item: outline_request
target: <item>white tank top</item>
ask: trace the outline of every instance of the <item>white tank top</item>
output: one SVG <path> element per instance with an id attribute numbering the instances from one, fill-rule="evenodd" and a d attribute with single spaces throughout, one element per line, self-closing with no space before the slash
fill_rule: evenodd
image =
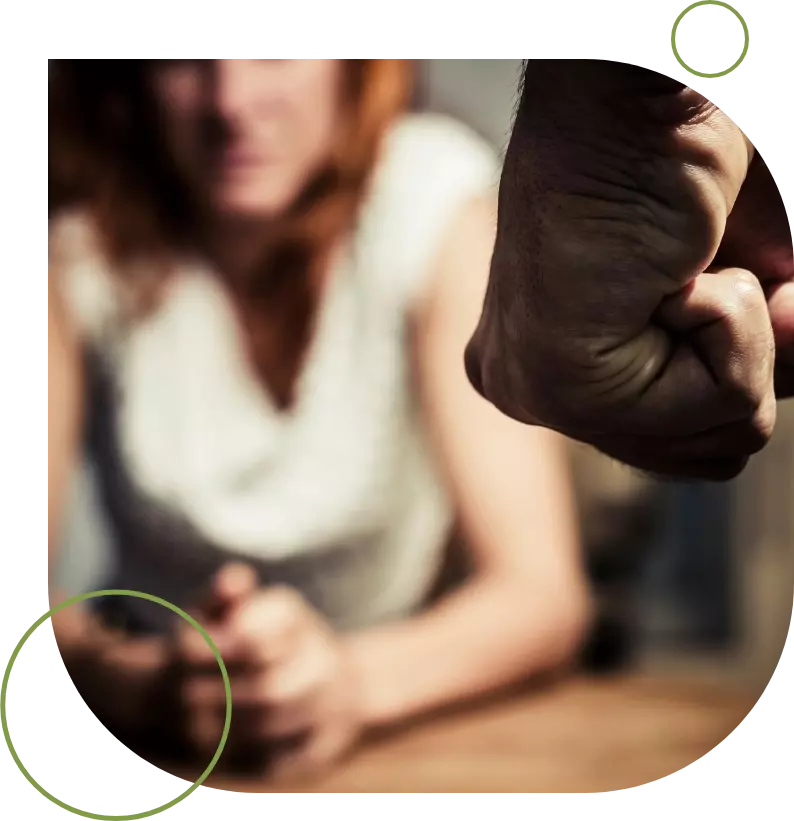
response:
<path id="1" fill-rule="evenodd" d="M 94 362 L 90 369 L 88 443 L 113 541 L 115 572 L 104 584 L 149 592 L 185 608 L 192 605 L 214 570 L 232 558 L 254 563 L 264 584 L 292 584 L 339 629 L 351 629 L 407 615 L 423 602 L 436 576 L 451 522 L 451 508 L 425 436 L 411 369 L 408 318 L 427 279 L 443 233 L 467 200 L 496 189 L 499 162 L 488 146 L 459 123 L 434 115 L 409 115 L 392 128 L 356 228 L 330 278 L 291 409 L 278 410 L 251 370 L 240 343 L 235 315 L 216 277 L 201 265 L 184 263 L 155 311 L 135 324 L 124 323 L 116 282 L 91 248 L 85 220 L 78 214 L 64 215 L 51 231 L 69 261 L 64 270 L 66 295 Z M 141 629 L 158 630 L 165 624 L 152 622 L 158 607 L 127 614 Z M 68 526 L 63 549 L 67 559 L 85 535 Z"/>

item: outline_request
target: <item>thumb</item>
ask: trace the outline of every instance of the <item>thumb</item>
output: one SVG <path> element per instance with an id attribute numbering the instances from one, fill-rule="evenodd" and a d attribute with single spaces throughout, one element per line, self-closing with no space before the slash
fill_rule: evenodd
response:
<path id="1" fill-rule="evenodd" d="M 759 282 L 751 273 L 740 269 L 724 269 L 702 274 L 677 294 L 665 300 L 657 313 L 657 320 L 682 342 L 676 347 L 664 371 L 646 394 L 655 400 L 646 407 L 646 422 L 651 426 L 653 415 L 665 419 L 674 432 L 683 434 L 687 430 L 703 431 L 744 419 L 750 413 L 759 427 L 759 438 L 764 438 L 773 425 L 775 408 L 772 375 L 774 363 L 774 339 L 763 291 Z"/>

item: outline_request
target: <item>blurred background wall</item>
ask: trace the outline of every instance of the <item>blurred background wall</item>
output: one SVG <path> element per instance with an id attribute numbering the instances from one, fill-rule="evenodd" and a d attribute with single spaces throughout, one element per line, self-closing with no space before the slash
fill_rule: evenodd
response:
<path id="1" fill-rule="evenodd" d="M 417 106 L 444 113 L 464 121 L 501 150 L 507 144 L 516 97 L 516 91 L 522 65 L 521 60 L 429 60 L 420 62 L 418 70 Z"/>

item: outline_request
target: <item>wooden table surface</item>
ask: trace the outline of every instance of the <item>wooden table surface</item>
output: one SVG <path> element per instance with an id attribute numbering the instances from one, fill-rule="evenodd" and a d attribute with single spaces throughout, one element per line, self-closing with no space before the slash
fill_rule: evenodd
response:
<path id="1" fill-rule="evenodd" d="M 640 785 L 676 772 L 710 751 L 737 727 L 753 707 L 758 695 L 693 681 L 665 678 L 624 677 L 604 679 L 576 678 L 464 712 L 440 717 L 367 745 L 332 773 L 303 789 L 310 792 L 578 792 L 607 791 Z M 206 786 L 244 792 L 271 792 L 275 789 L 265 781 L 221 776 L 209 779 Z"/>

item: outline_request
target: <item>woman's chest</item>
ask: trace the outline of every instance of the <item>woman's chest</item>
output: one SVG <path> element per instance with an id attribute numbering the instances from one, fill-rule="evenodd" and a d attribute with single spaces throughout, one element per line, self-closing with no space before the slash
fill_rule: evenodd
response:
<path id="1" fill-rule="evenodd" d="M 401 316 L 373 310 L 363 295 L 350 288 L 336 289 L 318 320 L 316 335 L 298 382 L 296 404 L 288 411 L 279 410 L 250 368 L 232 311 L 206 282 L 188 281 L 154 315 L 129 330 L 115 348 L 111 362 L 112 388 L 101 412 L 113 418 L 111 445 L 132 485 L 147 497 L 180 513 L 213 541 L 220 540 L 250 547 L 266 544 L 275 552 L 292 552 L 299 544 L 353 537 L 378 529 L 398 505 L 400 489 L 417 463 L 408 455 L 417 448 L 418 420 L 407 342 Z"/>

